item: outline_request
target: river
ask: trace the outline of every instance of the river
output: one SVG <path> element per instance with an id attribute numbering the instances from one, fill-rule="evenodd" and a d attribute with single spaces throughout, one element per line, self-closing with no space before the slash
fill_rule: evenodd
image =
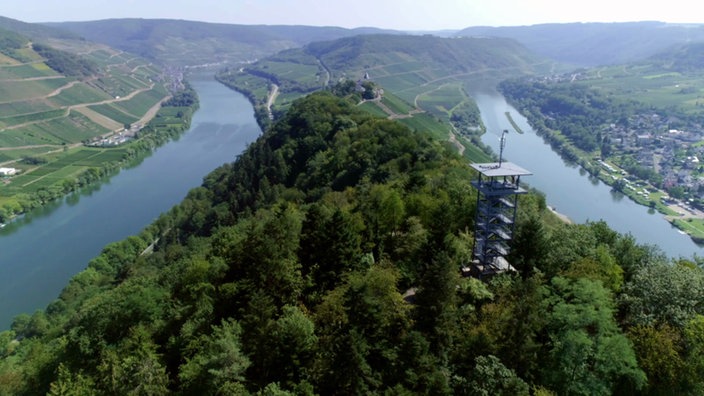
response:
<path id="1" fill-rule="evenodd" d="M 45 307 L 56 298 L 72 276 L 84 269 L 89 261 L 100 253 L 102 246 L 138 233 L 161 214 L 182 200 L 190 189 L 201 184 L 203 177 L 223 163 L 234 161 L 237 155 L 260 135 L 261 131 L 254 118 L 252 107 L 245 97 L 223 86 L 211 77 L 200 76 L 190 81 L 200 97 L 200 108 L 194 115 L 190 129 L 178 139 L 160 147 L 136 166 L 124 170 L 104 182 L 19 218 L 0 230 L 0 331 L 9 328 L 14 316 L 22 312 L 30 313 Z"/>
<path id="2" fill-rule="evenodd" d="M 532 172 L 532 176 L 524 176 L 521 180 L 545 193 L 548 204 L 577 223 L 601 220 L 606 221 L 610 227 L 622 233 L 630 233 L 639 243 L 659 246 L 670 257 L 690 257 L 694 254 L 703 255 L 704 250 L 664 219 L 662 215 L 634 202 L 620 193 L 612 191 L 611 187 L 590 176 L 580 167 L 566 163 L 541 137 L 537 136 L 525 118 L 507 102 L 501 94 L 490 88 L 480 88 L 470 94 L 476 101 L 487 130 L 481 140 L 498 153 L 501 132 L 505 129 L 509 130 L 504 154 L 505 158 Z M 513 119 L 524 133 L 520 134 L 515 132 L 506 116 L 509 111 Z"/>

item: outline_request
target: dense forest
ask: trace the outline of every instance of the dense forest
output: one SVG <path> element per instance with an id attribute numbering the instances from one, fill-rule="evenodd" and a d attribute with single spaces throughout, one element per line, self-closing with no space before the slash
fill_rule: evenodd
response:
<path id="1" fill-rule="evenodd" d="M 4 54 L 10 57 L 21 58 L 18 54 L 17 50 L 21 49 L 23 47 L 28 44 L 28 39 L 24 37 L 17 33 L 4 29 L 0 29 L 0 53 Z"/>
<path id="2" fill-rule="evenodd" d="M 44 311 L 16 317 L 11 329 L 0 334 L 0 395 L 81 395 L 380 394 L 511 395 L 702 394 L 704 383 L 704 273 L 696 260 L 666 258 L 657 248 L 637 245 L 631 237 L 615 233 L 605 223 L 563 224 L 551 215 L 539 193 L 522 196 L 511 261 L 519 271 L 482 280 L 460 277 L 460 267 L 470 259 L 476 195 L 470 183 L 474 176 L 466 161 L 444 145 L 391 120 L 375 118 L 327 91 L 300 99 L 233 163 L 215 170 L 179 204 L 138 235 L 105 247 Z"/>
<path id="3" fill-rule="evenodd" d="M 529 115 L 531 122 L 542 120 L 537 126 L 538 132 L 544 134 L 549 130 L 558 131 L 578 148 L 586 152 L 600 152 L 603 141 L 599 132 L 604 124 L 620 122 L 626 123 L 630 115 L 643 110 L 646 106 L 636 102 L 622 103 L 594 89 L 582 84 L 553 84 L 537 81 L 524 80 L 510 80 L 502 82 L 499 87 L 502 93 Z"/>

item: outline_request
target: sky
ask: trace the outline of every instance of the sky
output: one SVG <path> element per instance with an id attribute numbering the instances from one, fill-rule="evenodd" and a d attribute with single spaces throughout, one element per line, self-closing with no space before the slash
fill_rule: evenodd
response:
<path id="1" fill-rule="evenodd" d="M 704 15 L 697 3 L 691 0 L 649 1 L 645 0 L 395 0 L 1 0 L 0 15 L 26 22 L 51 22 L 95 20 L 113 18 L 157 18 L 180 19 L 220 23 L 245 24 L 336 26 L 348 28 L 361 27 L 373 27 L 412 31 L 461 29 L 472 26 L 514 26 L 547 23 L 592 22 L 621 22 L 651 20 L 675 23 L 704 23 Z"/>

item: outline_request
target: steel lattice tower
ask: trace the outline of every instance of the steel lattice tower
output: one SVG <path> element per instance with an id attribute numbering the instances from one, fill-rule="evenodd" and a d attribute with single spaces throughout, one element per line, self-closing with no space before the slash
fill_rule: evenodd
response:
<path id="1" fill-rule="evenodd" d="M 528 192 L 520 186 L 520 177 L 533 174 L 511 162 L 502 162 L 503 149 L 505 142 L 502 134 L 500 160 L 496 163 L 471 164 L 472 168 L 478 171 L 478 179 L 471 184 L 478 190 L 473 249 L 471 268 L 467 268 L 472 275 L 479 277 L 495 274 L 514 269 L 506 259 L 513 234 L 519 195 Z"/>

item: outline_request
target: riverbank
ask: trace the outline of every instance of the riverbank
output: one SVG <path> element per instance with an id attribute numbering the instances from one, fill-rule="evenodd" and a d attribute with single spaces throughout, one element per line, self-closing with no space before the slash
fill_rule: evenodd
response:
<path id="1" fill-rule="evenodd" d="M 564 161 L 578 166 L 592 176 L 612 188 L 615 193 L 627 197 L 633 202 L 661 214 L 665 220 L 688 236 L 694 242 L 701 245 L 704 240 L 704 214 L 689 207 L 684 203 L 671 199 L 666 192 L 628 173 L 623 169 L 612 163 L 608 163 L 600 159 L 595 159 L 592 154 L 584 152 L 569 142 L 567 138 L 558 131 L 550 130 L 540 123 L 531 119 L 535 114 L 528 112 L 526 119 L 537 135 L 541 137 Z M 675 204 L 684 211 L 671 209 L 669 204 Z M 513 126 L 515 122 L 512 118 L 509 120 Z"/>
<path id="2" fill-rule="evenodd" d="M 522 134 L 523 132 L 523 130 L 517 124 L 514 120 L 509 111 L 507 111 L 506 110 L 505 115 L 509 122 L 516 132 Z"/>
<path id="3" fill-rule="evenodd" d="M 4 178 L 0 191 L 0 223 L 9 223 L 19 215 L 41 207 L 100 181 L 118 171 L 122 168 L 141 161 L 156 148 L 177 137 L 189 128 L 192 116 L 199 106 L 197 94 L 189 87 L 163 102 L 158 110 L 152 109 L 141 119 L 147 124 L 138 131 L 133 132 L 129 140 L 125 139 L 122 144 L 102 147 L 91 147 L 87 145 L 79 145 L 31 157 L 29 164 L 19 166 L 23 171 L 14 176 Z"/>
<path id="4" fill-rule="evenodd" d="M 632 182 L 629 178 L 635 178 L 624 170 L 613 164 L 608 164 L 600 159 L 596 164 L 602 168 L 598 172 L 594 172 L 595 166 L 590 161 L 582 159 L 579 164 L 580 167 L 619 193 L 624 195 L 637 204 L 658 212 L 672 225 L 690 237 L 692 241 L 698 244 L 704 243 L 704 213 L 693 208 L 683 202 L 670 198 L 666 192 L 645 181 Z"/>
<path id="5" fill-rule="evenodd" d="M 572 224 L 573 223 L 571 219 L 569 217 L 562 213 L 558 212 L 556 208 L 551 206 L 548 206 L 548 209 L 562 221 L 565 223 L 570 224 Z"/>
<path id="6" fill-rule="evenodd" d="M 573 161 L 565 161 L 542 137 L 538 136 L 526 118 L 505 100 L 502 94 L 489 87 L 469 92 L 481 110 L 482 120 L 488 131 L 480 139 L 498 153 L 501 130 L 512 128 L 505 116 L 505 111 L 510 111 L 515 121 L 525 133 L 508 135 L 503 157 L 530 171 L 533 174 L 520 180 L 545 195 L 546 204 L 555 208 L 577 224 L 596 221 L 604 221 L 614 230 L 620 233 L 632 235 L 639 244 L 658 246 L 669 257 L 690 257 L 695 254 L 702 255 L 704 251 L 687 235 L 682 233 L 654 210 L 635 202 L 594 177 Z"/>
<path id="7" fill-rule="evenodd" d="M 135 235 L 144 241 L 144 248 L 170 226 L 168 222 L 160 221 L 160 216 L 184 199 L 192 189 L 202 185 L 205 176 L 217 168 L 231 161 L 262 133 L 253 117 L 252 107 L 243 96 L 216 82 L 210 75 L 204 76 L 188 76 L 198 96 L 199 108 L 193 115 L 190 128 L 151 152 L 142 161 L 128 165 L 115 174 L 78 191 L 19 217 L 0 231 L 0 330 L 10 328 L 13 317 L 23 312 L 31 313 L 47 307 L 70 283 L 70 279 L 83 270 L 105 249 L 110 250 L 110 244 Z M 143 251 L 140 243 L 133 246 L 137 254 Z M 85 276 L 93 276 L 88 270 Z M 156 229 L 149 224 L 159 225 Z"/>

